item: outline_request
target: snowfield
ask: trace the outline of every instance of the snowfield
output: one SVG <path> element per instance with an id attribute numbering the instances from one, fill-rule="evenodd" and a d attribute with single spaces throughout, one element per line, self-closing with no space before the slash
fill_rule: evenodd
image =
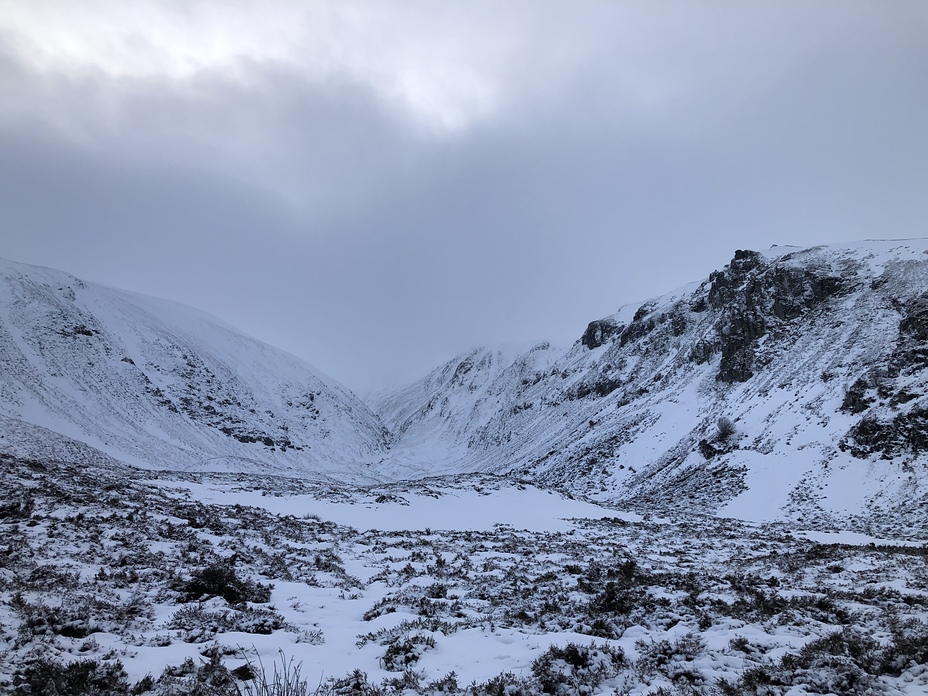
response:
<path id="1" fill-rule="evenodd" d="M 620 513 L 602 506 L 565 497 L 551 490 L 543 490 L 525 482 L 512 482 L 486 477 L 491 483 L 488 487 L 483 476 L 453 478 L 454 488 L 449 488 L 449 479 L 435 479 L 375 487 L 366 497 L 353 496 L 345 498 L 336 487 L 327 492 L 316 492 L 309 494 L 267 495 L 255 490 L 231 491 L 225 486 L 185 483 L 183 487 L 194 499 L 206 503 L 247 505 L 261 508 L 273 514 L 302 516 L 313 515 L 364 531 L 375 529 L 392 531 L 433 529 L 437 531 L 491 531 L 500 525 L 536 532 L 567 531 L 575 527 L 570 520 L 578 518 L 598 519 L 604 516 L 618 516 L 627 521 L 640 521 L 642 516 L 634 513 Z M 176 488 L 177 481 L 169 484 Z"/>

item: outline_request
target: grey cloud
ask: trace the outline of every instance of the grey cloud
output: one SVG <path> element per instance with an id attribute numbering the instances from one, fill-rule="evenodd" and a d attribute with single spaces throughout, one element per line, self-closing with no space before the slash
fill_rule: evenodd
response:
<path id="1" fill-rule="evenodd" d="M 549 338 L 569 343 L 593 318 L 703 276 L 726 261 L 735 248 L 925 234 L 928 211 L 927 71 L 926 15 L 862 4 L 822 4 L 818 10 L 771 2 L 759 10 L 676 7 L 673 22 L 644 11 L 618 16 L 603 3 L 596 17 L 544 15 L 536 21 L 531 49 L 520 43 L 500 82 L 510 90 L 499 112 L 452 133 L 435 132 L 349 70 L 314 77 L 281 62 L 242 62 L 234 75 L 206 72 L 182 83 L 164 79 L 113 79 L 92 71 L 77 75 L 44 74 L 8 51 L 0 64 L 0 84 L 13 98 L 0 107 L 0 255 L 64 268 L 84 277 L 196 305 L 303 357 L 353 387 L 373 387 L 386 378 L 409 377 L 474 344 Z M 623 41 L 608 42 L 611 28 Z"/>

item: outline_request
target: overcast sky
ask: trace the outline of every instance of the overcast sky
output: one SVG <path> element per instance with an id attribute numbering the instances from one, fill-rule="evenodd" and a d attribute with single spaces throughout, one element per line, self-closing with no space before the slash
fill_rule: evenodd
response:
<path id="1" fill-rule="evenodd" d="M 67 270 L 81 278 L 192 304 L 304 359 L 361 392 L 424 373 L 440 362 L 476 345 L 543 339 L 570 344 L 590 320 L 697 279 L 729 261 L 735 249 L 928 235 L 928 4 L 920 0 L 787 2 L 400 1 L 0 0 L 0 256 Z"/>

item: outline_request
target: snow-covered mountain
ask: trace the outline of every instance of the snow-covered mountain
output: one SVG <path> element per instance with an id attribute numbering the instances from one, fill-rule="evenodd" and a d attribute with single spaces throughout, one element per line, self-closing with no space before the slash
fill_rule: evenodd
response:
<path id="1" fill-rule="evenodd" d="M 212 317 L 180 305 L 84 282 L 62 272 L 0 260 L 0 451 L 22 456 L 58 456 L 85 461 L 108 457 L 145 468 L 190 470 L 279 471 L 360 479 L 371 477 L 370 463 L 382 458 L 386 435 L 378 418 L 350 392 L 293 356 L 248 337 Z"/>
<path id="2" fill-rule="evenodd" d="M 466 472 L 506 474 L 647 510 L 680 508 L 748 519 L 792 519 L 807 524 L 867 526 L 885 520 L 928 532 L 928 239 L 736 252 L 732 262 L 705 280 L 591 323 L 573 347 L 559 348 L 546 344 L 466 352 L 411 385 L 372 400 L 373 409 L 301 361 L 186 307 L 86 283 L 61 272 L 0 261 L 0 453 L 95 464 L 118 461 L 152 469 L 281 472 L 347 481 L 394 480 Z"/>
<path id="3" fill-rule="evenodd" d="M 549 369 L 564 352 L 545 342 L 530 346 L 507 346 L 502 348 L 472 350 L 437 368 L 424 378 L 402 389 L 373 398 L 375 410 L 383 415 L 385 425 L 390 432 L 391 453 L 380 465 L 395 477 L 408 478 L 439 473 L 473 471 L 476 467 L 473 454 L 490 446 L 502 444 L 502 436 L 496 435 L 506 426 L 508 414 L 519 412 L 522 402 L 518 402 L 524 383 Z M 490 467 L 500 471 L 506 467 Z"/>
<path id="4" fill-rule="evenodd" d="M 376 402 L 383 420 L 337 385 L 302 363 L 190 309 L 80 282 L 62 273 L 7 263 L 0 264 L 0 536 L 0 693 L 109 694 L 256 693 L 275 681 L 295 693 L 746 694 L 763 693 L 925 694 L 928 681 L 927 489 L 928 241 L 737 253 L 731 264 L 699 283 L 591 323 L 573 348 L 529 347 L 472 351 Z M 693 513 L 795 521 L 757 524 Z M 125 463 L 184 471 L 139 472 Z M 571 491 L 603 499 L 578 501 Z"/>
<path id="5" fill-rule="evenodd" d="M 391 432 L 393 472 L 506 472 L 591 495 L 647 506 L 676 506 L 750 519 L 792 518 L 810 524 L 817 521 L 894 519 L 898 524 L 928 525 L 928 240 L 868 242 L 812 248 L 776 247 L 764 252 L 738 251 L 728 265 L 705 280 L 593 322 L 570 350 L 557 351 L 544 344 L 514 355 L 486 349 L 463 354 L 409 387 L 377 399 L 373 405 Z"/>

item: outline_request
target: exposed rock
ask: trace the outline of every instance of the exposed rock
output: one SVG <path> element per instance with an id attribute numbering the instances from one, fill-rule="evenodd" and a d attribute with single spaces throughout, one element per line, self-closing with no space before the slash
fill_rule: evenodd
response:
<path id="1" fill-rule="evenodd" d="M 606 343 L 621 330 L 621 327 L 607 319 L 601 319 L 589 323 L 581 338 L 581 344 L 591 349 L 599 347 Z"/>
<path id="2" fill-rule="evenodd" d="M 718 346 L 713 343 L 703 340 L 698 340 L 693 346 L 689 354 L 689 359 L 697 364 L 701 364 L 709 361 L 718 350 Z"/>
<path id="3" fill-rule="evenodd" d="M 474 365 L 474 361 L 470 356 L 468 358 L 462 361 L 457 367 L 452 377 L 452 383 L 461 384 L 463 383 L 463 378 L 467 373 L 471 371 Z"/>
<path id="4" fill-rule="evenodd" d="M 568 393 L 568 398 L 572 400 L 584 398 L 591 395 L 602 397 L 607 396 L 622 386 L 622 381 L 618 379 L 603 376 L 595 380 L 581 383 Z"/>
<path id="5" fill-rule="evenodd" d="M 848 449 L 855 457 L 865 457 L 878 452 L 883 458 L 888 459 L 901 454 L 909 454 L 916 455 L 923 452 L 928 452 L 928 408 L 914 408 L 907 412 L 898 414 L 888 422 L 879 420 L 875 417 L 869 416 L 862 419 L 850 430 L 847 437 L 841 444 L 842 449 Z"/>
<path id="6" fill-rule="evenodd" d="M 928 294 L 924 294 L 909 301 L 905 306 L 905 317 L 900 323 L 900 334 L 906 336 L 910 336 L 917 340 L 922 341 L 928 340 Z"/>
<path id="7" fill-rule="evenodd" d="M 677 337 L 681 336 L 685 333 L 687 325 L 687 320 L 682 311 L 675 311 L 669 314 L 669 319 L 671 328 L 671 332 L 673 336 Z"/>
<path id="8" fill-rule="evenodd" d="M 904 374 L 910 374 L 928 368 L 928 294 L 924 294 L 901 304 L 903 317 L 899 325 L 899 331 L 895 348 L 887 366 L 887 372 L 890 377 L 895 378 Z"/>
<path id="9" fill-rule="evenodd" d="M 768 331 L 772 322 L 789 322 L 795 320 L 843 289 L 842 278 L 831 274 L 830 270 L 804 266 L 798 267 L 784 263 L 788 257 L 772 263 L 767 262 L 758 252 L 739 250 L 726 268 L 710 275 L 708 304 L 722 315 L 717 323 L 722 357 L 718 377 L 721 382 L 745 382 L 754 374 L 756 344 Z"/>
<path id="10" fill-rule="evenodd" d="M 871 388 L 871 384 L 864 376 L 856 380 L 847 390 L 840 408 L 843 411 L 854 414 L 861 413 L 871 406 L 874 402 L 876 398 L 866 395 Z"/>
<path id="11" fill-rule="evenodd" d="M 924 386 L 928 369 L 928 293 L 895 303 L 902 313 L 894 348 L 888 359 L 873 367 L 848 388 L 841 409 L 850 413 L 865 413 L 864 417 L 849 430 L 840 445 L 856 457 L 866 457 L 876 453 L 885 458 L 928 451 L 928 403 L 924 403 Z"/>
<path id="12" fill-rule="evenodd" d="M 754 362 L 754 342 L 766 333 L 767 326 L 764 317 L 758 313 L 733 310 L 719 322 L 718 329 L 722 358 L 717 378 L 724 382 L 745 382 L 753 375 L 752 367 Z"/>
<path id="13" fill-rule="evenodd" d="M 621 334 L 619 341 L 620 345 L 624 346 L 630 342 L 636 341 L 646 336 L 654 330 L 657 324 L 653 316 L 646 319 L 639 317 L 631 322 Z"/>

